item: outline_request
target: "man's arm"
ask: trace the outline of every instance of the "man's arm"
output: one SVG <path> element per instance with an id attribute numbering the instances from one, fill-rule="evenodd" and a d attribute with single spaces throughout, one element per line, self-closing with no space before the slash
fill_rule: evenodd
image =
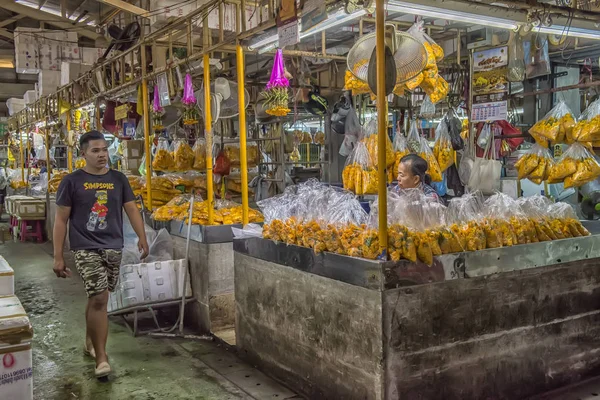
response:
<path id="1" fill-rule="evenodd" d="M 57 206 L 56 210 L 53 234 L 54 258 L 54 271 L 57 277 L 65 278 L 70 276 L 70 271 L 66 266 L 64 260 L 64 245 L 67 229 L 67 225 L 70 215 L 71 207 L 61 206 Z"/>
<path id="2" fill-rule="evenodd" d="M 146 237 L 144 223 L 140 213 L 136 205 L 135 201 L 129 201 L 123 206 L 133 228 L 139 239 L 138 243 L 138 247 L 141 252 L 141 259 L 144 259 L 148 256 L 149 248 Z"/>

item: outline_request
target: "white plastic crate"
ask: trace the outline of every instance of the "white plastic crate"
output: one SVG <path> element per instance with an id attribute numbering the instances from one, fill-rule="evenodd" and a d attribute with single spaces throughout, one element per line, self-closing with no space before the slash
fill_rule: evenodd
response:
<path id="1" fill-rule="evenodd" d="M 0 297 L 9 296 L 14 296 L 14 272 L 6 260 L 0 255 Z"/>
<path id="2" fill-rule="evenodd" d="M 31 199 L 33 198 L 29 196 L 17 195 L 11 195 L 13 196 L 8 196 L 5 198 L 5 202 L 6 212 L 10 215 L 15 215 L 15 212 L 13 208 L 14 204 L 17 200 Z"/>
<path id="3" fill-rule="evenodd" d="M 119 282 L 114 292 L 109 295 L 108 311 L 112 312 L 129 307 L 162 301 L 174 300 L 180 298 L 183 292 L 183 287 L 184 273 L 188 273 L 188 278 L 185 292 L 187 297 L 192 295 L 189 274 L 186 263 L 184 259 L 177 260 L 129 265 L 125 265 L 121 267 L 120 272 Z"/>
<path id="4" fill-rule="evenodd" d="M 33 331 L 26 313 L 19 300 L 16 296 L 0 297 L 0 395 L 0 399 L 23 400 L 33 399 L 31 340 L 33 336 Z"/>
<path id="5" fill-rule="evenodd" d="M 20 345 L 0 347 L 0 399 L 21 400 L 33 400 L 33 380 L 32 357 L 32 351 L 30 343 Z"/>
<path id="6" fill-rule="evenodd" d="M 13 211 L 12 215 L 22 218 L 40 218 L 45 217 L 45 209 L 46 205 L 45 201 L 38 199 L 31 198 L 29 199 L 19 199 L 15 200 L 11 207 Z"/>

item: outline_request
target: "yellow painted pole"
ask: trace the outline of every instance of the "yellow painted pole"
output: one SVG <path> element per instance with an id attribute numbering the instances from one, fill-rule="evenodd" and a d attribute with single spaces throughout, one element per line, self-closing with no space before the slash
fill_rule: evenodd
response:
<path id="1" fill-rule="evenodd" d="M 147 79 L 143 79 L 142 82 L 143 114 L 144 136 L 146 161 L 145 163 L 146 171 L 146 184 L 148 207 L 151 212 L 152 210 L 152 189 L 151 185 L 152 181 L 152 166 L 151 143 L 149 128 L 150 130 L 148 117 L 149 113 L 148 98 L 148 88 Z"/>
<path id="2" fill-rule="evenodd" d="M 146 175 L 146 185 L 148 208 L 151 212 L 153 208 L 152 187 L 152 160 L 149 115 L 149 103 L 147 74 L 146 53 L 146 47 L 144 44 L 141 48 L 142 76 L 142 82 L 143 118 L 145 152 L 146 159 L 145 163 Z"/>
<path id="3" fill-rule="evenodd" d="M 213 204 L 214 200 L 213 183 L 213 166 L 212 151 L 213 143 L 211 106 L 210 83 L 210 71 L 209 54 L 205 53 L 203 58 L 204 70 L 204 81 L 205 127 L 206 157 L 207 181 L 207 196 L 208 222 L 211 226 L 214 222 L 214 215 Z"/>
<path id="4" fill-rule="evenodd" d="M 19 130 L 18 123 L 17 126 L 17 133 L 19 136 L 20 146 L 20 151 L 21 171 L 21 181 L 25 183 L 25 162 L 23 142 L 23 133 Z"/>
<path id="5" fill-rule="evenodd" d="M 49 134 L 48 119 L 46 119 L 46 126 L 44 131 L 45 133 L 46 161 L 48 182 L 50 181 L 51 177 L 51 171 L 52 169 L 50 157 L 50 149 Z"/>
<path id="6" fill-rule="evenodd" d="M 67 153 L 68 167 L 68 171 L 69 173 L 73 172 L 73 146 L 69 143 L 68 142 Z M 66 121 L 67 137 L 71 136 L 70 135 L 71 127 L 71 110 L 67 111 Z"/>
<path id="7" fill-rule="evenodd" d="M 378 114 L 378 200 L 379 226 L 379 242 L 381 253 L 387 257 L 388 238 L 387 225 L 387 188 L 386 165 L 387 123 L 388 118 L 387 113 L 387 102 L 385 90 L 385 43 L 384 39 L 385 21 L 385 9 L 384 11 L 385 0 L 376 0 L 376 45 L 377 79 L 377 94 L 376 103 Z"/>
<path id="8" fill-rule="evenodd" d="M 238 80 L 238 102 L 240 109 L 239 119 L 240 155 L 242 203 L 242 221 L 244 225 L 249 224 L 249 214 L 248 183 L 247 156 L 247 141 L 245 105 L 245 74 L 244 56 L 242 46 L 238 43 L 236 47 L 237 78 Z"/>

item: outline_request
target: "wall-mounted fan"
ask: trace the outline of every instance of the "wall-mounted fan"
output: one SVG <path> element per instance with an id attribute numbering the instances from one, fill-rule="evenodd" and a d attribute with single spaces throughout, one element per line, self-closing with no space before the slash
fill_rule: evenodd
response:
<path id="1" fill-rule="evenodd" d="M 216 123 L 219 118 L 232 118 L 240 114 L 240 110 L 244 110 L 248 107 L 249 101 L 249 92 L 245 89 L 245 103 L 241 108 L 238 102 L 238 85 L 236 82 L 220 77 L 215 79 L 215 81 L 211 83 L 211 105 L 211 115 L 213 124 Z M 204 116 L 205 105 L 204 100 L 204 87 L 202 86 L 200 90 L 195 93 L 198 101 L 198 104 Z"/>

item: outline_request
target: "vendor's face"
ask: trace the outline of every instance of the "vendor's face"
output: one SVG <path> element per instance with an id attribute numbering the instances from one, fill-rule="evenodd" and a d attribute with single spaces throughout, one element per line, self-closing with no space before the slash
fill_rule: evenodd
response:
<path id="1" fill-rule="evenodd" d="M 409 189 L 418 187 L 420 180 L 419 176 L 412 173 L 410 164 L 406 162 L 400 162 L 398 170 L 398 184 L 400 188 L 405 189 Z"/>
<path id="2" fill-rule="evenodd" d="M 106 140 L 100 139 L 98 140 L 92 140 L 88 142 L 87 148 L 83 151 L 83 155 L 86 161 L 86 165 L 88 165 L 99 169 L 103 168 L 107 165 L 108 157 L 108 145 Z"/>

